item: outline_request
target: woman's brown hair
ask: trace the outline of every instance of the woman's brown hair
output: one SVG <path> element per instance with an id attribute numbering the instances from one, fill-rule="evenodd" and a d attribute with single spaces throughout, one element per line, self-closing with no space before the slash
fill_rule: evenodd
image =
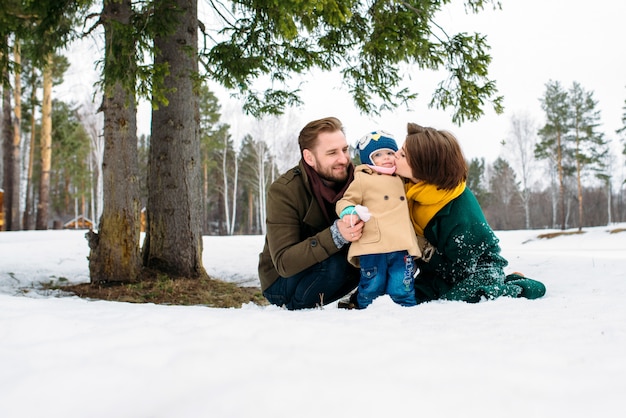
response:
<path id="1" fill-rule="evenodd" d="M 334 117 L 329 117 L 320 119 L 309 122 L 300 132 L 298 141 L 301 154 L 304 149 L 313 150 L 317 144 L 318 135 L 322 132 L 335 132 L 341 130 L 343 133 L 343 126 L 340 120 Z"/>
<path id="2" fill-rule="evenodd" d="M 435 185 L 440 189 L 449 190 L 454 188 L 467 179 L 468 167 L 457 139 L 449 132 L 421 126 L 414 123 L 408 123 L 406 140 L 403 147 L 414 178 Z"/>

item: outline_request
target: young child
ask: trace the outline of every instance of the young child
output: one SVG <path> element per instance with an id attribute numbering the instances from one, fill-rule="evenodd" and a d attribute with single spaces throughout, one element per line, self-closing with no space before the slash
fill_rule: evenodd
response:
<path id="1" fill-rule="evenodd" d="M 404 306 L 416 306 L 413 275 L 414 267 L 413 258 L 421 255 L 409 214 L 405 193 L 403 180 L 395 174 L 395 153 L 398 149 L 397 144 L 392 135 L 383 131 L 377 131 L 368 134 L 359 140 L 356 148 L 362 164 L 356 167 L 353 181 L 336 205 L 336 211 L 343 222 L 354 223 L 360 219 L 365 221 L 362 237 L 357 241 L 351 243 L 348 254 L 348 259 L 350 263 L 360 268 L 360 280 L 356 300 L 359 309 L 366 308 L 378 296 L 388 294 L 394 302 Z"/>

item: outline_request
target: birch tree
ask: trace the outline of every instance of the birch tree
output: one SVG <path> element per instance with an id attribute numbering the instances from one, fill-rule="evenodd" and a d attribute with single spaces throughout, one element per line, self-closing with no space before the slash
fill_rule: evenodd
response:
<path id="1" fill-rule="evenodd" d="M 102 169 L 104 153 L 104 146 L 103 123 L 102 115 L 100 115 L 94 107 L 92 102 L 82 104 L 79 117 L 90 139 L 90 157 L 89 161 L 91 176 L 91 184 L 92 200 L 91 215 L 95 221 L 101 218 L 103 208 L 103 182 Z"/>
<path id="2" fill-rule="evenodd" d="M 250 202 L 253 206 L 249 214 L 249 226 L 256 225 L 259 229 L 260 233 L 265 234 L 266 202 L 266 193 L 269 186 L 274 168 L 273 159 L 268 145 L 264 140 L 262 136 L 255 140 L 251 135 L 247 135 L 242 142 L 241 149 L 242 171 L 246 173 L 244 180 L 251 196 Z"/>
<path id="3" fill-rule="evenodd" d="M 524 225 L 526 229 L 530 229 L 531 225 L 530 212 L 531 182 L 531 176 L 534 171 L 534 150 L 536 142 L 537 128 L 533 119 L 527 114 L 513 114 L 510 120 L 510 129 L 508 139 L 505 144 L 505 147 L 510 150 L 510 156 L 515 162 L 517 166 L 521 184 L 520 195 L 525 214 Z"/>

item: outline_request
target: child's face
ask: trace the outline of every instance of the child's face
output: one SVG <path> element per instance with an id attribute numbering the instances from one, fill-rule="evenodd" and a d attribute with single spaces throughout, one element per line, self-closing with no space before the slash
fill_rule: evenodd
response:
<path id="1" fill-rule="evenodd" d="M 405 149 L 403 146 L 396 154 L 397 161 L 396 166 L 396 173 L 402 177 L 411 179 L 413 177 L 412 170 L 408 162 Z"/>
<path id="2" fill-rule="evenodd" d="M 385 149 L 380 149 L 373 153 L 370 157 L 375 166 L 386 167 L 394 167 L 396 159 L 395 153 L 392 149 L 383 148 Z"/>

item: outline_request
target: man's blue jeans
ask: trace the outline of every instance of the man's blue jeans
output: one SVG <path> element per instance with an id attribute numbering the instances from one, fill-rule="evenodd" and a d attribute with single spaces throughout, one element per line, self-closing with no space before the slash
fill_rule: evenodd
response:
<path id="1" fill-rule="evenodd" d="M 412 256 L 406 251 L 398 251 L 389 253 L 379 254 L 363 255 L 359 257 L 361 275 L 357 297 L 358 307 L 363 308 L 367 307 L 375 298 L 384 294 L 389 294 L 393 301 L 403 306 L 412 306 L 416 305 L 413 274 L 414 268 L 414 262 Z"/>
<path id="2" fill-rule="evenodd" d="M 290 310 L 312 308 L 333 302 L 346 295 L 358 285 L 359 271 L 348 263 L 345 252 L 341 251 L 325 260 L 293 276 L 285 278 L 280 277 L 267 289 L 263 293 L 267 300 L 274 305 L 283 306 Z"/>

